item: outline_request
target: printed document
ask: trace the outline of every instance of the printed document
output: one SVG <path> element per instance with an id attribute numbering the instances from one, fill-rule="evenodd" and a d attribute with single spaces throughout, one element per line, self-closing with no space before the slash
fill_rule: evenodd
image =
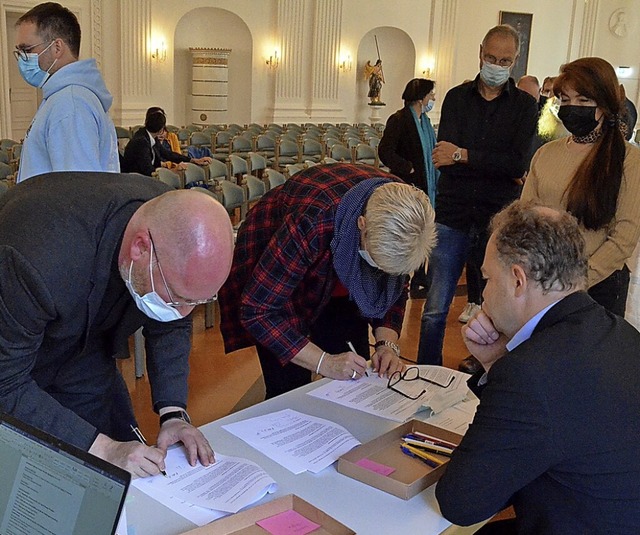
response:
<path id="1" fill-rule="evenodd" d="M 311 416 L 289 409 L 222 426 L 227 430 L 295 474 L 307 471 L 317 473 L 333 463 L 342 455 L 361 443 L 344 428 L 327 420 Z"/>
<path id="2" fill-rule="evenodd" d="M 275 481 L 262 469 L 256 464 L 245 459 L 227 456 L 216 453 L 216 463 L 206 467 L 198 463 L 193 468 L 188 462 L 183 448 L 173 448 L 168 450 L 165 461 L 167 477 L 160 474 L 152 477 L 133 480 L 135 486 L 178 513 L 199 525 L 220 517 L 228 513 L 234 513 L 259 500 L 268 493 L 273 493 L 278 489 Z M 209 515 L 206 510 L 214 510 Z M 198 506 L 193 511 L 191 506 Z"/>
<path id="3" fill-rule="evenodd" d="M 421 380 L 399 381 L 394 388 L 412 397 L 419 397 L 415 401 L 387 387 L 388 378 L 378 376 L 375 372 L 369 371 L 369 376 L 364 376 L 357 380 L 347 381 L 330 381 L 309 392 L 308 395 L 333 402 L 398 422 L 404 422 L 411 418 L 420 410 L 427 409 L 430 414 L 436 414 L 465 399 L 468 389 L 466 382 L 468 378 L 467 374 L 439 366 L 417 366 L 420 376 L 442 384 L 450 384 L 446 389 Z"/>

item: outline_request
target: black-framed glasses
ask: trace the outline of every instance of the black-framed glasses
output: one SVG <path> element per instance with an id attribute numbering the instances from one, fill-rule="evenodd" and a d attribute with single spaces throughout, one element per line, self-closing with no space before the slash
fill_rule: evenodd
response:
<path id="1" fill-rule="evenodd" d="M 487 63 L 493 65 L 498 65 L 502 67 L 511 67 L 515 61 L 514 59 L 506 58 L 497 59 L 495 56 L 489 55 L 484 55 L 483 60 Z"/>
<path id="2" fill-rule="evenodd" d="M 17 48 L 13 51 L 14 57 L 15 55 L 16 60 L 23 59 L 24 61 L 28 60 L 28 55 L 27 55 L 30 51 L 38 46 L 43 45 L 47 41 L 32 45 L 25 47 Z"/>
<path id="3" fill-rule="evenodd" d="M 389 378 L 387 387 L 393 391 L 400 394 L 409 399 L 416 400 L 426 393 L 426 389 L 423 389 L 419 394 L 412 396 L 395 387 L 404 381 L 408 382 L 420 380 L 432 384 L 441 388 L 448 388 L 454 381 L 455 377 L 451 375 L 447 383 L 443 384 L 433 380 L 420 376 L 420 371 L 418 367 L 413 366 L 406 368 L 403 372 L 398 371 L 394 372 Z"/>
<path id="4" fill-rule="evenodd" d="M 183 301 L 177 301 L 170 290 L 163 272 L 157 253 L 157 249 L 153 240 L 150 229 L 148 229 L 149 236 L 152 246 L 158 268 L 164 285 L 170 300 L 166 304 L 174 308 L 185 307 L 191 307 L 203 304 L 207 304 L 217 300 L 217 294 L 214 294 L 211 298 L 199 300 L 190 300 L 186 299 Z M 155 291 L 153 277 L 151 277 L 152 290 Z"/>

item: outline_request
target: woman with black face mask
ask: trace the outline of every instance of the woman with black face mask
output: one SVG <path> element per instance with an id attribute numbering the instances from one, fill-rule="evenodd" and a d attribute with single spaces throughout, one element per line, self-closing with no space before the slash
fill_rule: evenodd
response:
<path id="1" fill-rule="evenodd" d="M 546 144 L 534 155 L 522 195 L 522 199 L 531 199 L 550 207 L 567 210 L 576 217 L 583 231 L 589 257 L 589 293 L 594 300 L 618 315 L 624 316 L 629 283 L 629 271 L 626 264 L 640 238 L 640 149 L 625 142 L 624 135 L 626 129 L 624 97 L 612 65 L 600 58 L 581 58 L 563 66 L 553 85 L 554 94 L 562 100 L 558 116 L 571 135 Z"/>

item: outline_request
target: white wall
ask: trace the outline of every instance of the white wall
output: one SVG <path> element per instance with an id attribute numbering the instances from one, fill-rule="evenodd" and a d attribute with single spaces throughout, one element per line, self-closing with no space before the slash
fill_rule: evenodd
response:
<path id="1" fill-rule="evenodd" d="M 439 103 L 449 87 L 477 74 L 479 43 L 488 29 L 498 23 L 500 10 L 533 13 L 533 19 L 528 72 L 541 78 L 556 73 L 561 64 L 584 53 L 602 56 L 615 66 L 628 65 L 633 68 L 632 76 L 623 82 L 631 99 L 638 103 L 638 73 L 640 69 L 640 0 L 395 0 L 334 0 L 341 11 L 340 52 L 352 58 L 353 70 L 339 75 L 337 109 L 350 122 L 365 121 L 369 114 L 366 95 L 367 84 L 362 71 L 365 61 L 377 59 L 372 34 L 378 35 L 386 79 L 381 95 L 388 106 L 382 111 L 382 121 L 402 105 L 400 95 L 406 82 L 421 73 L 427 60 L 436 69 L 431 77 L 436 80 L 438 99 L 433 116 L 437 123 Z M 124 62 L 131 52 L 122 48 L 123 35 L 131 35 L 131 22 L 126 14 L 133 0 L 74 0 L 68 6 L 78 13 L 83 31 L 82 57 L 98 57 L 108 87 L 114 96 L 113 116 L 116 123 L 134 124 L 142 121 L 144 110 L 151 105 L 163 105 L 173 123 L 182 124 L 187 120 L 188 89 L 185 79 L 189 75 L 185 51 L 188 46 L 224 47 L 234 49 L 230 62 L 230 83 L 229 102 L 235 122 L 269 122 L 274 112 L 276 75 L 264 64 L 280 37 L 276 35 L 278 7 L 283 0 L 135 0 L 149 7 L 147 26 L 151 38 L 164 40 L 168 50 L 167 61 L 158 64 L 147 58 L 140 59 L 139 70 L 149 70 L 151 82 L 148 93 L 125 94 L 122 76 Z M 38 2 L 28 0 L 0 0 L 0 137 L 11 133 L 7 116 L 9 105 L 8 61 L 14 61 L 11 53 L 14 43 L 7 43 L 6 13 L 29 9 Z M 625 37 L 617 37 L 608 29 L 611 18 L 617 9 L 625 9 L 628 32 Z M 313 20 L 307 16 L 301 23 L 311 33 Z M 305 42 L 304 58 L 311 57 L 312 43 Z M 298 0 L 312 7 L 316 0 Z M 305 80 L 306 91 L 314 86 Z"/>

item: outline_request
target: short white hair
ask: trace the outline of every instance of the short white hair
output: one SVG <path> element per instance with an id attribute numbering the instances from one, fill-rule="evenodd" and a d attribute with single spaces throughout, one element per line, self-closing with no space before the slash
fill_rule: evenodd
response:
<path id="1" fill-rule="evenodd" d="M 379 186 L 373 193 L 367 203 L 364 215 L 366 227 L 365 245 L 375 262 L 384 272 L 394 275 L 410 274 L 421 266 L 427 259 L 436 242 L 435 217 L 434 211 L 427 195 L 421 190 L 411 185 L 394 182 Z"/>

